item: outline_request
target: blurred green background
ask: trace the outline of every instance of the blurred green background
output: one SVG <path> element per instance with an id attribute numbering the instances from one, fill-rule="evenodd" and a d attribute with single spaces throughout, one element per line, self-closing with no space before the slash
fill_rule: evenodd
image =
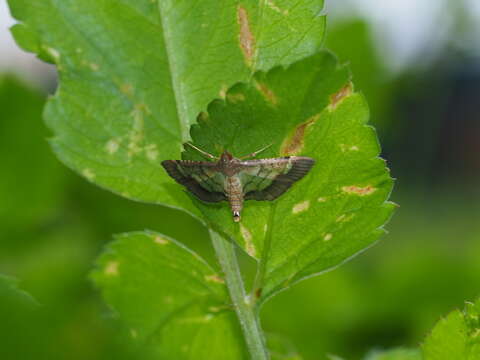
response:
<path id="1" fill-rule="evenodd" d="M 376 246 L 334 271 L 306 281 L 280 294 L 263 307 L 262 320 L 265 330 L 291 339 L 305 360 L 325 359 L 325 354 L 334 354 L 350 359 L 359 359 L 370 350 L 400 346 L 417 347 L 439 318 L 480 295 L 480 88 L 480 46 L 471 40 L 477 22 L 466 1 L 458 1 L 449 8 L 449 31 L 440 40 L 428 39 L 421 50 L 400 65 L 394 65 L 395 53 L 385 53 L 385 44 L 375 31 L 375 22 L 353 8 L 333 8 L 325 44 L 344 62 L 350 63 L 356 88 L 365 94 L 370 104 L 372 122 L 377 128 L 385 156 L 397 181 L 392 200 L 401 205 L 388 227 L 389 233 Z M 47 141 L 49 134 L 41 119 L 42 108 L 48 93 L 54 92 L 55 78 L 41 75 L 34 82 L 28 77 L 6 72 L 0 75 L 0 157 L 2 162 L 0 178 L 0 273 L 19 278 L 21 288 L 29 292 L 40 305 L 32 306 L 23 302 L 0 298 L 0 359 L 90 359 L 142 359 L 141 354 L 122 332 L 121 327 L 103 304 L 88 278 L 96 257 L 114 233 L 145 229 L 160 231 L 185 243 L 209 259 L 214 258 L 206 231 L 199 223 L 181 212 L 125 200 L 87 183 L 58 162 L 51 152 Z"/>

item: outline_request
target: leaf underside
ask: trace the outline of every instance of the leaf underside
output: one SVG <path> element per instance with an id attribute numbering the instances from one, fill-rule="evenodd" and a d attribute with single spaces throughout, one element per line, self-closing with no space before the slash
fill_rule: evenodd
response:
<path id="1" fill-rule="evenodd" d="M 119 314 L 127 325 L 132 338 L 145 346 L 152 348 L 156 358 L 167 359 L 206 359 L 227 359 L 238 360 L 246 358 L 240 327 L 229 301 L 223 278 L 195 253 L 189 250 L 175 240 L 154 232 L 135 232 L 117 236 L 99 260 L 97 268 L 92 275 L 97 286 L 101 289 L 106 302 Z"/>
<path id="2" fill-rule="evenodd" d="M 451 359 L 474 360 L 480 359 L 480 299 L 473 303 L 467 303 L 466 307 L 464 311 L 457 310 L 451 313 L 445 318 L 439 321 L 432 331 L 427 337 L 422 347 L 423 355 L 424 360 L 444 360 Z"/>

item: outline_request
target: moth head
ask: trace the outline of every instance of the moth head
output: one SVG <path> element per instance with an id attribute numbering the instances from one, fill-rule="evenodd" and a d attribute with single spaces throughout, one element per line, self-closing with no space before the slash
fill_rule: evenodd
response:
<path id="1" fill-rule="evenodd" d="M 233 218 L 234 222 L 240 222 L 241 219 L 240 212 L 236 211 L 233 211 Z"/>
<path id="2" fill-rule="evenodd" d="M 231 155 L 228 151 L 224 151 L 221 155 L 220 160 L 222 163 L 226 163 L 230 162 L 233 158 L 232 153 Z"/>

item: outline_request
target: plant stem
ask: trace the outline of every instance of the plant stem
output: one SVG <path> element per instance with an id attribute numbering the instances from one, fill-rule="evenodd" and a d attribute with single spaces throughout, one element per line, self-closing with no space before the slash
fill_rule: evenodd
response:
<path id="1" fill-rule="evenodd" d="M 227 286 L 236 312 L 242 328 L 243 332 L 252 360 L 269 360 L 269 355 L 266 346 L 265 341 L 254 302 L 251 301 L 251 297 L 246 295 L 242 277 L 238 263 L 235 250 L 235 246 L 232 242 L 225 239 L 213 230 L 210 230 L 210 234 L 215 251 L 225 276 Z"/>

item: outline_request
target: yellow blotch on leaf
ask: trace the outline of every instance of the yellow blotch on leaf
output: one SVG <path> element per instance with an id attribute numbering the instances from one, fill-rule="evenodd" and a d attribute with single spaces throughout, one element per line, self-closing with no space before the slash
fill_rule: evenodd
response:
<path id="1" fill-rule="evenodd" d="M 155 236 L 154 238 L 154 242 L 161 245 L 165 245 L 169 243 L 170 242 L 166 239 L 160 236 Z"/>
<path id="2" fill-rule="evenodd" d="M 108 154 L 112 155 L 117 152 L 119 148 L 119 144 L 118 140 L 114 139 L 111 139 L 106 143 L 105 148 Z"/>
<path id="3" fill-rule="evenodd" d="M 96 176 L 94 172 L 91 169 L 87 168 L 83 170 L 82 171 L 82 175 L 88 179 L 88 180 L 92 181 L 95 177 Z"/>
<path id="4" fill-rule="evenodd" d="M 104 273 L 109 276 L 114 276 L 118 275 L 118 271 L 119 263 L 116 261 L 111 261 L 107 263 L 105 267 Z"/>
<path id="5" fill-rule="evenodd" d="M 219 283 L 223 284 L 225 282 L 224 279 L 217 274 L 213 274 L 209 275 L 206 275 L 205 278 L 206 281 L 211 282 Z"/>
<path id="6" fill-rule="evenodd" d="M 297 204 L 292 208 L 292 212 L 293 214 L 297 214 L 307 210 L 310 206 L 310 201 L 308 200 L 305 201 Z"/>
<path id="7" fill-rule="evenodd" d="M 256 250 L 254 245 L 252 241 L 253 238 L 251 233 L 241 222 L 240 225 L 240 232 L 244 240 L 245 244 L 245 249 L 248 254 L 253 257 L 257 256 L 256 255 Z"/>

